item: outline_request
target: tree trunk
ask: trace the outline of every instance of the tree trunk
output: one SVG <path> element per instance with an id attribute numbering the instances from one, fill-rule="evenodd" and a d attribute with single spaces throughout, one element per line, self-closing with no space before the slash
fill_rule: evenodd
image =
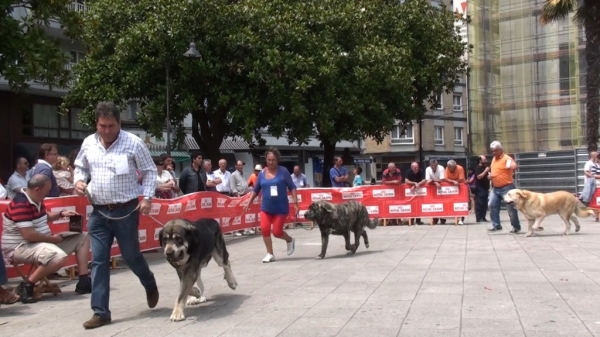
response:
<path id="1" fill-rule="evenodd" d="M 200 149 L 203 159 L 210 159 L 215 170 L 218 166 L 218 162 L 222 157 L 220 151 L 220 146 L 223 140 L 223 136 L 219 137 L 215 137 L 210 134 L 210 129 L 206 128 L 202 125 L 199 126 L 198 118 L 197 120 L 193 113 L 192 116 L 192 136 L 198 144 Z M 204 132 L 200 133 L 200 127 Z M 204 138 L 202 134 L 206 135 Z"/>
<path id="2" fill-rule="evenodd" d="M 599 21 L 588 19 L 585 24 L 586 40 L 586 48 L 585 50 L 587 63 L 586 86 L 587 91 L 586 108 L 586 125 L 587 143 L 588 151 L 597 151 L 598 147 L 599 133 L 600 87 L 600 25 Z M 595 6 L 596 14 L 592 16 L 600 19 L 600 6 Z"/>
<path id="3" fill-rule="evenodd" d="M 330 187 L 332 186 L 330 178 L 330 170 L 333 166 L 333 160 L 335 156 L 335 147 L 336 143 L 331 141 L 325 137 L 321 137 L 322 142 L 324 147 L 323 166 L 322 185 L 324 187 Z"/>

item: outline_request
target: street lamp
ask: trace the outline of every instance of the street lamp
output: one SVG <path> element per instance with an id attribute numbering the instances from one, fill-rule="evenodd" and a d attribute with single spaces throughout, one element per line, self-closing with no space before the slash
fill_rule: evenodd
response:
<path id="1" fill-rule="evenodd" d="M 170 79 L 169 70 L 169 66 L 167 63 L 166 70 L 166 109 L 167 131 L 167 155 L 170 156 L 171 154 L 171 135 L 170 112 L 169 86 Z M 191 42 L 188 50 L 183 55 L 189 58 L 198 58 L 202 55 L 197 51 L 195 43 Z"/>

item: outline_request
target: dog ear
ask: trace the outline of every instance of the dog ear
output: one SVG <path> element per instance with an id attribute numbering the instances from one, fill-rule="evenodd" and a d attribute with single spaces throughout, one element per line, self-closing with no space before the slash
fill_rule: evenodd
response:
<path id="1" fill-rule="evenodd" d="M 334 205 L 328 202 L 324 202 L 323 204 L 322 202 L 322 207 L 325 211 L 329 213 L 333 213 L 335 209 Z"/>
<path id="2" fill-rule="evenodd" d="M 160 247 L 164 247 L 164 243 L 163 236 L 164 228 L 163 228 L 159 231 L 158 235 L 159 243 Z"/>
<path id="3" fill-rule="evenodd" d="M 528 199 L 530 196 L 528 192 L 529 191 L 521 190 L 517 190 L 516 193 L 520 198 L 524 199 Z"/>
<path id="4" fill-rule="evenodd" d="M 194 249 L 194 247 L 197 247 L 199 242 L 199 233 L 198 231 L 195 227 L 191 226 L 186 226 L 184 234 L 184 238 L 187 243 L 187 251 L 188 255 L 192 253 Z"/>

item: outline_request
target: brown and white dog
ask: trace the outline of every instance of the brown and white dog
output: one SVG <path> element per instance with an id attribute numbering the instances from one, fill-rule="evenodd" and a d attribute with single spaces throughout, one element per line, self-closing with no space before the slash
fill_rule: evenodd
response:
<path id="1" fill-rule="evenodd" d="M 570 193 L 565 191 L 560 191 L 548 193 L 538 193 L 521 189 L 512 189 L 505 194 L 504 198 L 504 202 L 512 205 L 524 215 L 528 222 L 528 230 L 525 236 L 531 236 L 533 233 L 533 229 L 540 230 L 544 230 L 540 225 L 546 216 L 558 214 L 565 224 L 564 236 L 570 234 L 571 220 L 575 225 L 575 231 L 579 233 L 580 225 L 577 218 L 572 215 L 583 218 L 595 215 L 593 210 L 581 208 L 578 203 L 576 197 Z"/>

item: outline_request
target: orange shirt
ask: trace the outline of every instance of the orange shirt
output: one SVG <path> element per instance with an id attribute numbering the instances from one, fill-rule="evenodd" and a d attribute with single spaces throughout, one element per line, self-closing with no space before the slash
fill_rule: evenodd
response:
<path id="1" fill-rule="evenodd" d="M 490 166 L 492 179 L 492 185 L 495 187 L 500 188 L 513 183 L 513 174 L 514 172 L 512 168 L 510 168 L 508 161 L 514 162 L 513 158 L 506 154 L 503 154 L 501 158 L 497 159 L 496 157 L 493 158 Z"/>
<path id="2" fill-rule="evenodd" d="M 257 179 L 257 174 L 253 173 L 252 173 L 247 182 L 249 187 L 254 187 L 255 184 Z"/>
<path id="3" fill-rule="evenodd" d="M 446 179 L 453 180 L 460 182 L 465 182 L 465 173 L 464 168 L 460 165 L 457 164 L 456 169 L 452 173 L 447 167 L 445 170 L 444 176 Z"/>

